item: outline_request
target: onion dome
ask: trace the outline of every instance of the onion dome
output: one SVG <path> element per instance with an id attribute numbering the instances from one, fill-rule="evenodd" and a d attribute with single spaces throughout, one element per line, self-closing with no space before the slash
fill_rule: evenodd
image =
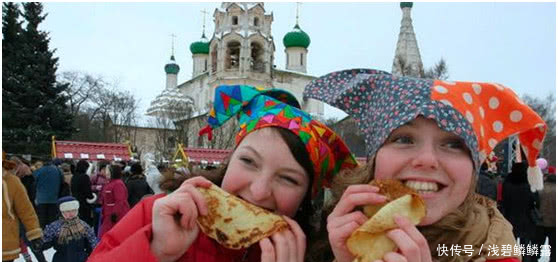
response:
<path id="1" fill-rule="evenodd" d="M 180 68 L 177 63 L 176 65 L 175 59 L 173 54 L 170 59 L 169 63 L 166 64 L 164 69 L 167 74 L 178 74 Z"/>
<path id="2" fill-rule="evenodd" d="M 404 8 L 408 7 L 406 8 L 411 8 L 413 7 L 413 3 L 411 2 L 401 2 L 400 4 L 400 8 Z"/>
<path id="3" fill-rule="evenodd" d="M 300 28 L 298 24 L 296 24 L 292 31 L 291 31 L 284 36 L 283 41 L 285 48 L 294 47 L 300 47 L 307 48 L 310 44 L 310 37 L 302 30 Z"/>
<path id="4" fill-rule="evenodd" d="M 209 54 L 209 42 L 206 37 L 204 32 L 204 34 L 202 34 L 202 38 L 198 41 L 192 43 L 189 48 L 192 54 Z"/>

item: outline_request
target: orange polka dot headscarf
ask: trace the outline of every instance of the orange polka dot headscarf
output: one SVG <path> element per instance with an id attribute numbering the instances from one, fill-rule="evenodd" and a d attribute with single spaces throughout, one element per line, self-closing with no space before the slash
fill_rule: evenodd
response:
<path id="1" fill-rule="evenodd" d="M 313 166 L 314 176 L 312 187 L 312 196 L 316 197 L 323 187 L 329 188 L 332 179 L 341 169 L 357 167 L 358 163 L 342 139 L 332 130 L 325 125 L 315 120 L 307 113 L 299 109 L 300 105 L 293 95 L 281 89 L 263 89 L 245 85 L 223 85 L 216 88 L 213 106 L 209 114 L 208 125 L 200 131 L 200 135 L 207 134 L 210 141 L 213 129 L 221 126 L 233 117 L 239 117 L 240 129 L 236 136 L 237 145 L 250 133 L 261 128 L 272 127 L 284 128 L 298 136 L 305 147 Z"/>
<path id="2" fill-rule="evenodd" d="M 393 130 L 421 115 L 427 118 L 436 120 L 438 126 L 442 129 L 460 136 L 469 148 L 477 171 L 480 165 L 493 150 L 498 143 L 509 136 L 517 135 L 529 164 L 528 172 L 531 190 L 542 189 L 542 174 L 535 163 L 548 127 L 539 115 L 521 101 L 511 89 L 495 83 L 461 82 L 454 82 L 395 76 L 383 71 L 367 69 L 354 69 L 330 73 L 315 80 L 305 87 L 304 97 L 323 101 L 344 111 L 354 118 L 359 128 L 365 136 L 368 156 L 374 155 Z"/>

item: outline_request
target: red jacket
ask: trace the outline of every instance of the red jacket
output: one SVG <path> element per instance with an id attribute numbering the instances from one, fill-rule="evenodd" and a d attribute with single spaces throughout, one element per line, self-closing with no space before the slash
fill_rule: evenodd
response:
<path id="1" fill-rule="evenodd" d="M 116 222 L 120 221 L 130 209 L 128 201 L 128 194 L 127 189 L 125 185 L 121 179 L 114 179 L 107 184 L 103 186 L 100 197 L 102 203 L 102 221 L 99 230 L 99 236 L 101 237 L 116 224 L 112 222 L 111 217 L 112 215 L 116 215 Z"/>
<path id="2" fill-rule="evenodd" d="M 152 236 L 152 230 L 151 226 L 152 218 L 152 209 L 155 200 L 165 196 L 165 194 L 159 194 L 144 199 L 137 204 L 128 212 L 124 218 L 102 237 L 101 241 L 87 260 L 91 262 L 98 261 L 157 261 L 150 249 L 150 243 Z M 260 261 L 261 254 L 258 243 L 247 249 L 233 250 L 224 248 L 215 241 L 204 234 L 200 232 L 197 239 L 182 257 L 176 261 L 187 262 L 201 261 L 205 262 L 220 261 L 226 262 L 255 261 Z"/>

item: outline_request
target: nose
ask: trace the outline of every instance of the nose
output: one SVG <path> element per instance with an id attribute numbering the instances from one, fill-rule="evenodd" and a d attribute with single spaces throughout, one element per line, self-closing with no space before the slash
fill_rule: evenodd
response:
<path id="1" fill-rule="evenodd" d="M 263 174 L 258 175 L 260 176 L 255 177 L 250 186 L 250 190 L 254 201 L 261 201 L 265 200 L 271 196 L 272 194 L 270 177 Z"/>
<path id="2" fill-rule="evenodd" d="M 411 163 L 414 168 L 433 169 L 437 169 L 439 166 L 438 158 L 436 152 L 436 150 L 434 146 L 429 144 L 422 144 L 419 148 L 415 153 L 415 155 Z"/>

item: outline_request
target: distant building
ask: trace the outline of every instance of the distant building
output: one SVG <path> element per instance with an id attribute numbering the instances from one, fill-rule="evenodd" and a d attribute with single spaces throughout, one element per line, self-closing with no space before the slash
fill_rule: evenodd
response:
<path id="1" fill-rule="evenodd" d="M 166 81 L 166 87 L 152 102 L 147 111 L 147 116 L 169 117 L 168 108 L 177 108 L 173 105 L 189 105 L 192 109 L 183 115 L 177 114 L 170 114 L 170 118 L 188 126 L 190 140 L 184 146 L 207 146 L 205 142 L 197 141 L 197 133 L 204 119 L 197 118 L 208 113 L 213 97 L 215 88 L 220 85 L 233 85 L 238 84 L 285 89 L 292 93 L 301 103 L 302 109 L 313 115 L 323 116 L 324 103 L 314 100 L 303 101 L 302 96 L 305 85 L 318 77 L 306 74 L 308 63 L 307 57 L 310 38 L 307 33 L 303 31 L 297 21 L 293 29 L 284 36 L 283 42 L 286 59 L 285 69 L 277 69 L 274 63 L 275 46 L 271 32 L 273 18 L 273 14 L 267 14 L 263 2 L 238 3 L 232 2 L 226 2 L 214 11 L 213 16 L 215 28 L 210 40 L 206 38 L 204 31 L 200 40 L 190 44 L 190 51 L 193 59 L 192 78 L 182 83 L 177 84 L 177 76 L 180 70 L 172 54 L 169 63 L 165 65 Z M 191 124 L 193 117 L 201 123 Z"/>

